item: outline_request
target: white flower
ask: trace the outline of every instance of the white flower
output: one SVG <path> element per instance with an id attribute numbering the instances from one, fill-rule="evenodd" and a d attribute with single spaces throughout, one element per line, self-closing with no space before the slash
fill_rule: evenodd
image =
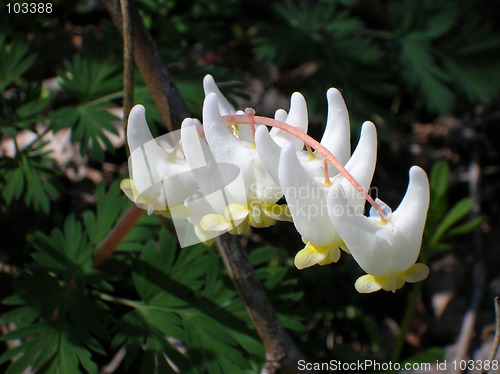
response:
<path id="1" fill-rule="evenodd" d="M 298 158 L 308 174 L 314 178 L 324 176 L 323 157 L 316 152 L 305 151 L 303 142 L 297 139 L 281 130 L 274 128 L 268 133 L 266 128 L 257 128 L 256 135 L 256 143 L 260 158 L 275 182 L 279 185 L 278 161 L 280 153 L 285 144 L 292 142 L 297 153 Z M 325 147 L 339 160 L 342 165 L 346 164 L 350 156 L 350 126 L 347 108 L 340 92 L 336 88 L 331 88 L 327 91 L 328 111 L 326 126 L 320 144 Z M 281 109 L 276 112 L 275 119 L 290 124 L 307 134 L 308 124 L 308 114 L 306 102 L 303 96 L 297 92 L 292 95 L 290 110 L 288 115 Z M 329 168 L 329 177 L 335 176 L 338 172 L 335 168 Z"/>
<path id="2" fill-rule="evenodd" d="M 429 203 L 429 184 L 426 173 L 419 167 L 414 166 L 410 170 L 410 179 L 407 191 L 398 208 L 392 214 L 388 207 L 378 199 L 378 204 L 384 204 L 387 218 L 383 219 L 372 209 L 370 217 L 366 217 L 355 211 L 346 198 L 344 192 L 341 187 L 338 194 L 333 194 L 329 199 L 329 206 L 332 211 L 330 215 L 332 222 L 354 258 L 363 270 L 368 274 L 359 278 L 356 282 L 355 286 L 358 291 L 363 293 L 372 292 L 382 289 L 394 292 L 403 286 L 405 282 L 417 282 L 427 277 L 429 270 L 425 264 L 415 263 L 419 255 L 423 231 Z"/>
<path id="3" fill-rule="evenodd" d="M 365 198 L 340 174 L 325 181 L 325 176 L 314 178 L 306 172 L 304 164 L 300 163 L 294 148 L 288 145 L 282 150 L 279 165 L 279 179 L 296 228 L 301 235 L 306 246 L 295 256 L 295 266 L 300 269 L 317 264 L 324 265 L 338 261 L 340 254 L 340 248 L 348 251 L 349 246 L 346 247 L 337 232 L 335 226 L 330 219 L 327 204 L 328 195 L 337 191 L 336 187 L 340 185 L 346 192 L 351 206 L 359 212 L 363 211 Z M 364 122 L 362 129 L 361 136 L 357 147 L 345 167 L 364 189 L 367 190 L 372 178 L 376 161 L 376 133 L 375 126 L 370 122 Z"/>
<path id="4" fill-rule="evenodd" d="M 206 141 L 214 161 L 223 175 L 226 169 L 223 165 L 231 165 L 236 166 L 243 180 L 243 191 L 234 191 L 234 195 L 240 195 L 234 201 L 227 204 L 223 207 L 214 207 L 216 213 L 206 215 L 200 219 L 200 226 L 203 230 L 210 231 L 228 230 L 233 233 L 240 234 L 247 232 L 250 226 L 257 227 L 267 227 L 274 224 L 276 220 L 289 220 L 290 218 L 287 208 L 276 204 L 282 195 L 280 188 L 273 180 L 260 161 L 253 140 L 249 142 L 241 138 L 242 130 L 250 125 L 240 125 L 240 136 L 236 136 L 225 123 L 220 113 L 220 98 L 216 92 L 210 92 L 206 96 L 203 107 L 203 125 Z M 205 177 L 197 178 L 200 186 L 204 184 Z M 228 178 L 224 183 L 229 183 L 232 178 Z M 185 152 L 187 156 L 189 160 L 189 152 Z"/>
<path id="5" fill-rule="evenodd" d="M 127 131 L 127 139 L 130 151 L 129 163 L 130 179 L 122 180 L 121 187 L 127 196 L 140 207 L 147 210 L 149 215 L 153 212 L 169 216 L 175 210 L 178 215 L 185 215 L 185 210 L 182 204 L 184 200 L 190 196 L 197 190 L 197 186 L 182 152 L 178 139 L 168 135 L 155 139 L 152 136 L 147 124 L 145 116 L 145 108 L 141 105 L 135 105 L 129 115 Z"/>

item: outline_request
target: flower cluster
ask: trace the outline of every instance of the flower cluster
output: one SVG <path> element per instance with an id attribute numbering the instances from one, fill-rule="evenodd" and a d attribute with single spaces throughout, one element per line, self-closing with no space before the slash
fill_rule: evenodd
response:
<path id="1" fill-rule="evenodd" d="M 351 155 L 349 115 L 340 91 L 332 88 L 327 91 L 328 113 L 325 131 L 320 143 L 307 135 L 308 117 L 306 102 L 300 93 L 293 93 L 289 112 L 279 109 L 274 119 L 255 116 L 254 110 L 236 111 L 221 93 L 211 76 L 205 76 L 204 83 L 203 124 L 195 119 L 184 119 L 180 130 L 154 139 L 147 126 L 144 107 L 137 105 L 130 112 L 127 134 L 131 155 L 129 160 L 130 178 L 123 181 L 121 187 L 130 199 L 146 211 L 173 218 L 182 246 L 192 244 L 194 240 L 209 242 L 221 233 L 246 234 L 251 227 L 260 228 L 269 227 L 277 221 L 292 221 L 306 245 L 295 256 L 295 267 L 302 269 L 316 264 L 325 265 L 338 261 L 342 251 L 351 255 L 367 274 L 356 280 L 355 288 L 360 292 L 372 292 L 382 289 L 394 292 L 406 282 L 417 282 L 427 277 L 429 271 L 426 265 L 417 263 L 429 201 L 429 183 L 425 172 L 417 166 L 411 167 L 408 189 L 400 205 L 394 212 L 378 198 L 375 202 L 368 193 L 376 163 L 377 141 L 376 129 L 372 122 L 364 122 L 358 144 Z M 369 216 L 364 215 L 366 199 L 372 204 Z"/>

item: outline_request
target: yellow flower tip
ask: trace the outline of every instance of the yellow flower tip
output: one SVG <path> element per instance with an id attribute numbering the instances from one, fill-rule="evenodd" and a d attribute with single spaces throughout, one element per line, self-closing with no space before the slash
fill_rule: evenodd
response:
<path id="1" fill-rule="evenodd" d="M 330 179 L 325 179 L 324 184 L 323 182 L 323 187 L 330 187 L 332 185 L 332 181 L 331 183 Z"/>
<path id="2" fill-rule="evenodd" d="M 194 228 L 195 233 L 202 243 L 206 245 L 207 246 L 211 246 L 215 241 L 215 240 L 210 233 L 202 229 L 200 225 L 195 225 Z"/>
<path id="3" fill-rule="evenodd" d="M 230 204 L 225 208 L 224 212 L 224 216 L 227 221 L 230 221 L 237 222 L 244 219 L 248 216 L 249 212 L 249 209 L 245 206 L 241 204 Z"/>
<path id="4" fill-rule="evenodd" d="M 272 205 L 268 204 L 262 202 L 254 201 L 250 205 L 250 211 L 248 215 L 250 226 L 257 228 L 266 228 L 272 226 L 277 221 L 273 217 L 268 214 L 266 210 L 266 205 Z"/>
<path id="5" fill-rule="evenodd" d="M 378 282 L 374 276 L 368 274 L 358 278 L 355 283 L 355 289 L 360 293 L 370 293 L 378 291 L 382 289 L 382 285 Z"/>
<path id="6" fill-rule="evenodd" d="M 137 190 L 136 190 L 132 180 L 127 178 L 128 179 L 123 179 L 120 183 L 120 188 L 124 193 L 131 201 L 136 202 Z"/>
<path id="7" fill-rule="evenodd" d="M 342 250 L 348 254 L 350 254 L 350 252 L 347 246 L 343 240 L 340 240 L 339 242 L 339 246 Z"/>
<path id="8" fill-rule="evenodd" d="M 291 213 L 287 204 L 281 204 L 281 205 L 274 203 L 261 203 L 260 206 L 264 214 L 269 218 L 274 220 L 273 224 L 277 221 L 293 222 L 293 219 Z"/>
<path id="9" fill-rule="evenodd" d="M 223 231 L 231 229 L 231 223 L 227 220 L 222 215 L 214 214 L 208 214 L 203 217 L 200 221 L 200 226 L 203 230 L 208 231 Z"/>
<path id="10" fill-rule="evenodd" d="M 402 288 L 406 281 L 407 282 L 412 283 L 420 281 L 426 278 L 429 273 L 429 269 L 427 265 L 420 263 L 418 263 L 411 266 L 410 268 L 403 272 L 394 272 L 384 276 L 378 277 L 369 274 L 361 277 L 356 281 L 355 286 L 356 290 L 361 293 L 369 293 L 377 291 L 381 289 L 395 293 L 398 289 Z"/>
<path id="11" fill-rule="evenodd" d="M 294 263 L 296 267 L 300 270 L 317 264 L 323 265 L 327 265 L 332 263 L 337 262 L 340 257 L 340 251 L 336 245 L 330 244 L 323 246 L 319 246 L 315 245 L 310 242 L 306 242 L 306 246 L 300 251 L 296 255 L 294 259 Z"/>
<path id="12" fill-rule="evenodd" d="M 428 266 L 422 263 L 416 263 L 404 272 L 398 273 L 399 277 L 405 281 L 411 283 L 419 282 L 420 281 L 426 279 L 429 274 L 430 270 Z"/>
<path id="13" fill-rule="evenodd" d="M 355 286 L 356 290 L 361 293 L 370 293 L 378 291 L 382 289 L 386 291 L 390 291 L 394 293 L 404 285 L 405 281 L 399 278 L 394 272 L 386 276 L 378 277 L 369 274 L 361 277 L 356 280 Z"/>

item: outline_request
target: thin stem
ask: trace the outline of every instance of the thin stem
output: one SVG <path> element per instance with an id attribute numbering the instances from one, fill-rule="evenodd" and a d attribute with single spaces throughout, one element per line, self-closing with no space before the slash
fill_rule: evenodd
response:
<path id="1" fill-rule="evenodd" d="M 330 180 L 329 173 L 328 159 L 324 158 L 326 159 L 323 159 L 324 169 L 324 174 L 325 178 L 324 185 L 326 187 L 331 186 L 331 184 L 332 184 Z"/>
<path id="2" fill-rule="evenodd" d="M 253 116 L 254 123 L 255 123 L 278 128 L 288 133 L 301 140 L 317 151 L 321 155 L 326 159 L 331 162 L 336 169 L 356 188 L 374 208 L 379 213 L 382 220 L 387 219 L 381 207 L 374 200 L 354 178 L 330 151 L 316 140 L 298 129 L 284 122 L 269 118 L 260 116 Z M 225 122 L 233 124 L 251 124 L 251 118 L 247 115 L 236 115 L 238 114 L 222 116 Z"/>
<path id="3" fill-rule="evenodd" d="M 133 204 L 129 209 L 121 220 L 112 230 L 96 250 L 94 254 L 95 255 L 93 264 L 94 268 L 99 266 L 106 261 L 107 258 L 111 256 L 116 247 L 123 239 L 133 227 L 144 211 L 140 208 Z"/>
<path id="4" fill-rule="evenodd" d="M 266 363 L 262 373 L 272 373 L 281 372 L 285 374 L 308 374 L 310 370 L 299 370 L 297 363 L 305 358 L 290 337 L 278 318 L 268 297 L 251 264 L 245 251 L 238 241 L 238 237 L 226 233 L 216 238 L 217 248 L 228 271 L 230 277 L 246 308 L 266 350 Z"/>
<path id="5" fill-rule="evenodd" d="M 160 55 L 158 48 L 144 25 L 138 12 L 130 3 L 130 14 L 134 32 L 133 33 L 134 55 L 136 65 L 141 73 L 151 93 L 164 122 L 169 131 L 179 128 L 181 123 L 184 118 L 189 117 L 189 114 L 169 72 Z M 112 0 L 100 0 L 110 15 L 113 22 L 119 32 L 123 34 L 123 20 L 119 2 Z"/>
<path id="6" fill-rule="evenodd" d="M 496 296 L 495 300 L 495 304 L 496 324 L 495 335 L 490 354 L 487 360 L 487 362 L 492 363 L 495 358 L 498 352 L 498 351 L 500 344 L 500 298 Z M 480 374 L 484 374 L 490 371 L 486 370 L 483 366 L 483 368 L 480 373 Z"/>
<path id="7" fill-rule="evenodd" d="M 136 301 L 117 297 L 100 292 L 96 294 L 101 300 L 110 302 L 123 305 L 126 306 L 136 309 L 139 307 L 140 303 Z"/>
<path id="8" fill-rule="evenodd" d="M 123 89 L 124 93 L 123 102 L 123 120 L 125 131 L 127 130 L 128 115 L 133 105 L 134 91 L 134 82 L 133 37 L 133 27 L 130 12 L 129 0 L 120 0 L 122 18 L 123 20 L 123 64 L 124 62 L 123 71 Z"/>

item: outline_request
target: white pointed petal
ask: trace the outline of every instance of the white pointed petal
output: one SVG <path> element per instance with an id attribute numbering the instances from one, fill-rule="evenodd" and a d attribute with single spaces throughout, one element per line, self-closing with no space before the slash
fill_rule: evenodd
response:
<path id="1" fill-rule="evenodd" d="M 308 115 L 306 102 L 303 96 L 299 92 L 292 93 L 290 110 L 284 122 L 298 129 L 304 133 L 307 133 L 308 127 Z M 270 135 L 277 144 L 282 147 L 287 143 L 291 142 L 297 151 L 301 150 L 304 146 L 303 142 L 290 134 L 277 128 L 273 128 L 270 132 Z"/>
<path id="2" fill-rule="evenodd" d="M 221 92 L 215 82 L 214 78 L 210 75 L 206 75 L 203 81 L 203 85 L 205 96 L 206 96 L 210 93 L 214 93 L 217 98 L 219 110 L 221 115 L 229 115 L 237 113 L 232 105 L 228 101 Z"/>
<path id="3" fill-rule="evenodd" d="M 305 133 L 307 133 L 308 129 L 308 114 L 306 101 L 302 94 L 296 92 L 292 94 L 290 110 L 289 111 L 286 122 L 291 125 Z"/>
<path id="4" fill-rule="evenodd" d="M 183 121 L 181 128 L 181 136 L 183 151 L 188 165 L 191 170 L 196 170 L 199 172 L 203 170 L 208 170 L 210 165 L 215 165 L 216 162 L 208 145 L 205 138 L 200 136 L 200 127 L 199 122 L 188 118 Z"/>
<path id="5" fill-rule="evenodd" d="M 213 93 L 209 93 L 205 98 L 203 108 L 203 122 L 206 139 L 213 154 L 216 161 L 219 162 L 224 162 L 233 163 L 238 160 L 235 156 L 239 152 L 244 151 L 244 147 L 239 139 L 235 137 L 227 127 L 220 114 L 218 109 L 217 96 Z"/>
<path id="6" fill-rule="evenodd" d="M 377 154 L 377 136 L 375 126 L 372 122 L 365 122 L 362 128 L 359 142 L 353 154 L 345 166 L 346 169 L 363 188 L 366 191 L 368 191 L 375 170 Z M 362 213 L 365 205 L 365 197 L 353 187 L 350 182 L 346 180 L 343 176 L 339 175 L 340 180 L 349 203 Z"/>
<path id="7" fill-rule="evenodd" d="M 315 245 L 322 246 L 331 242 L 336 233 L 331 222 L 328 218 L 328 212 L 326 206 L 326 194 L 308 174 L 303 169 L 298 159 L 293 145 L 289 144 L 283 148 L 280 158 L 279 169 L 279 177 L 282 190 L 286 197 L 287 203 L 294 220 L 294 224 L 300 234 Z"/>
<path id="8" fill-rule="evenodd" d="M 335 88 L 331 88 L 327 91 L 328 109 L 328 113 L 327 122 L 324 134 L 321 140 L 321 144 L 331 151 L 344 166 L 350 157 L 350 128 L 349 117 L 345 103 L 339 91 Z"/>
<path id="9" fill-rule="evenodd" d="M 128 120 L 127 131 L 127 139 L 129 148 L 131 153 L 136 149 L 142 145 L 154 139 L 153 138 L 146 121 L 145 112 L 144 106 L 140 105 L 135 105 L 131 110 L 129 114 Z"/>
<path id="10" fill-rule="evenodd" d="M 286 117 L 287 119 L 288 113 L 283 109 L 280 109 L 276 110 L 274 118 L 275 119 L 282 122 L 286 122 Z"/>
<path id="11" fill-rule="evenodd" d="M 429 204 L 429 182 L 425 171 L 414 165 L 410 170 L 410 179 L 407 191 L 402 201 L 399 206 L 390 217 L 390 219 L 398 233 L 394 240 L 398 242 L 393 245 L 398 247 L 400 251 L 395 258 L 397 271 L 404 271 L 417 260 L 421 246 L 422 236 Z"/>
<path id="12" fill-rule="evenodd" d="M 281 150 L 280 146 L 275 143 L 271 137 L 265 126 L 258 126 L 256 132 L 256 147 L 260 160 L 275 183 L 279 185 L 279 161 Z"/>
<path id="13" fill-rule="evenodd" d="M 130 175 L 139 194 L 146 195 L 148 199 L 154 199 L 153 195 L 157 193 L 159 187 L 158 185 L 161 181 L 161 176 L 158 172 L 159 165 L 162 160 L 166 160 L 169 155 L 167 151 L 159 146 L 153 138 L 147 124 L 145 116 L 145 108 L 141 105 L 136 105 L 130 112 L 127 130 L 127 139 L 131 152 L 129 159 L 129 165 Z"/>
<path id="14" fill-rule="evenodd" d="M 348 202 L 343 191 L 343 187 L 339 185 L 333 188 L 328 195 L 328 206 L 330 213 L 330 217 L 335 228 L 356 261 L 365 272 L 378 277 L 383 276 L 393 269 L 393 254 L 391 246 L 387 242 L 379 233 L 382 228 L 378 222 L 372 219 L 359 214 Z"/>

